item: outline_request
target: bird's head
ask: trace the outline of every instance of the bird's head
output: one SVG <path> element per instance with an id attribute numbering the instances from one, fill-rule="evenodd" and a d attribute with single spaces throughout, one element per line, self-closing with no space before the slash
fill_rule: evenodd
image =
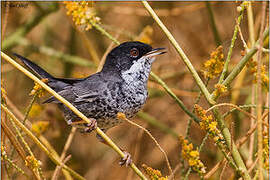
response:
<path id="1" fill-rule="evenodd" d="M 143 73 L 147 73 L 149 74 L 151 68 L 151 64 L 155 61 L 155 56 L 165 53 L 164 48 L 157 48 L 153 49 L 150 45 L 140 42 L 136 41 L 131 41 L 133 42 L 125 42 L 114 48 L 108 55 L 102 71 L 108 71 L 112 72 L 112 71 L 122 74 L 120 75 L 127 74 L 131 75 L 134 74 Z"/>

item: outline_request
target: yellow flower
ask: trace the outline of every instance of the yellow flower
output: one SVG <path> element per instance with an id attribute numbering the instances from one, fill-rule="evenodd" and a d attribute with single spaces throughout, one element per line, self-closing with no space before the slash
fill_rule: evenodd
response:
<path id="1" fill-rule="evenodd" d="M 163 177 L 161 172 L 158 170 L 152 168 L 144 164 L 142 166 L 147 175 L 149 176 L 151 180 L 165 180 L 169 179 L 167 177 Z"/>
<path id="2" fill-rule="evenodd" d="M 211 53 L 210 58 L 210 59 L 206 61 L 203 65 L 203 69 L 202 71 L 205 77 L 205 78 L 209 78 L 212 79 L 219 75 L 222 72 L 224 64 L 224 60 L 223 47 L 221 46 L 219 46 L 216 50 Z"/>
<path id="3" fill-rule="evenodd" d="M 31 169 L 33 169 L 33 170 L 38 168 L 41 164 L 41 162 L 37 160 L 34 156 L 27 156 L 25 160 L 25 165 Z"/>
<path id="4" fill-rule="evenodd" d="M 48 129 L 49 123 L 48 121 L 38 121 L 34 123 L 33 124 L 31 130 L 37 134 L 39 136 L 43 133 Z"/>
<path id="5" fill-rule="evenodd" d="M 63 2 L 66 6 L 67 11 L 67 15 L 71 15 L 75 24 L 76 25 L 81 27 L 81 28 L 86 30 L 86 31 L 92 28 L 92 24 L 100 23 L 100 18 L 96 16 L 96 12 L 92 5 L 93 3 L 94 2 L 80 1 L 65 1 Z"/>
<path id="6" fill-rule="evenodd" d="M 206 130 L 214 140 L 216 144 L 217 143 L 223 143 L 221 144 L 222 146 L 225 142 L 224 138 L 220 131 L 217 127 L 217 121 L 214 119 L 213 119 L 212 115 L 207 116 L 206 113 L 206 112 L 203 108 L 196 104 L 194 106 L 195 112 L 197 115 L 201 120 L 201 122 L 199 123 L 202 129 Z"/>
<path id="7" fill-rule="evenodd" d="M 191 158 L 192 157 L 196 157 L 199 156 L 199 152 L 195 150 L 192 150 L 190 153 Z"/>
<path id="8" fill-rule="evenodd" d="M 193 146 L 192 143 L 190 143 L 185 139 L 181 136 L 179 136 L 180 141 L 182 148 L 182 154 L 183 158 L 187 160 L 190 167 L 199 174 L 201 175 L 205 173 L 205 167 L 203 163 L 201 161 L 199 157 L 199 153 L 198 150 L 193 150 Z"/>
<path id="9" fill-rule="evenodd" d="M 215 87 L 215 91 L 214 92 L 215 96 L 220 96 L 220 95 L 225 93 L 226 91 L 227 93 L 227 87 L 222 84 L 216 84 Z"/>
<path id="10" fill-rule="evenodd" d="M 32 91 L 31 91 L 29 95 L 30 95 L 30 96 L 35 94 L 38 93 L 38 96 L 41 97 L 44 95 L 44 91 L 42 87 L 37 83 L 35 81 L 35 84 Z M 47 83 L 49 80 L 46 78 L 40 80 L 43 81 L 41 82 Z"/>

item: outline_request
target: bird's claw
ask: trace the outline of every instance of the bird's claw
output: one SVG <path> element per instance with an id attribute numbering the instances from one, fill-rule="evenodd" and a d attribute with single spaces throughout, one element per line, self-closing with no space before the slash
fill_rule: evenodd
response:
<path id="1" fill-rule="evenodd" d="M 123 154 L 124 152 L 124 157 L 122 158 L 121 159 L 119 163 L 121 166 L 125 165 L 126 167 L 130 165 L 132 162 L 131 156 L 128 152 L 124 151 Z"/>
<path id="2" fill-rule="evenodd" d="M 97 121 L 94 119 L 90 119 L 90 123 L 84 125 L 87 127 L 85 128 L 80 132 L 83 133 L 89 133 L 96 129 L 97 127 Z"/>

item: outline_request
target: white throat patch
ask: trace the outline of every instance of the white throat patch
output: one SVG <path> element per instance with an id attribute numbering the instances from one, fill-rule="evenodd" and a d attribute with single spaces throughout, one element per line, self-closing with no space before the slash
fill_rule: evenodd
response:
<path id="1" fill-rule="evenodd" d="M 154 62 L 155 58 L 156 57 L 150 57 L 152 58 L 147 57 L 143 57 L 134 62 L 134 64 L 129 68 L 131 69 L 122 72 L 122 77 L 126 83 L 130 84 L 131 83 L 139 79 L 140 81 L 147 82 L 148 77 L 151 69 L 151 64 Z"/>

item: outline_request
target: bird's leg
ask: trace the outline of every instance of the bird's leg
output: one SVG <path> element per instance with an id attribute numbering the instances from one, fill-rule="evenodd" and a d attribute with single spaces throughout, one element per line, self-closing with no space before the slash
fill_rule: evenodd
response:
<path id="1" fill-rule="evenodd" d="M 83 129 L 82 132 L 85 133 L 89 133 L 96 129 L 97 127 L 97 123 L 96 119 L 92 118 L 89 118 L 90 122 L 90 123 L 85 124 L 87 123 L 83 124 L 87 127 Z"/>
<path id="2" fill-rule="evenodd" d="M 124 164 L 126 167 L 129 166 L 132 162 L 132 161 L 130 153 L 129 153 L 126 151 L 120 148 L 121 150 L 122 152 L 123 150 L 124 155 L 123 159 L 122 157 L 119 163 L 119 165 L 123 166 Z M 96 136 L 99 141 L 104 144 L 110 146 L 98 133 Z"/>
<path id="3" fill-rule="evenodd" d="M 90 122 L 91 123 L 85 123 L 85 121 L 84 120 L 76 121 L 69 123 L 67 124 L 74 126 L 78 126 L 76 127 L 82 128 L 81 134 L 82 133 L 89 133 L 96 129 L 97 127 L 97 123 L 96 119 L 92 118 L 89 118 Z"/>

